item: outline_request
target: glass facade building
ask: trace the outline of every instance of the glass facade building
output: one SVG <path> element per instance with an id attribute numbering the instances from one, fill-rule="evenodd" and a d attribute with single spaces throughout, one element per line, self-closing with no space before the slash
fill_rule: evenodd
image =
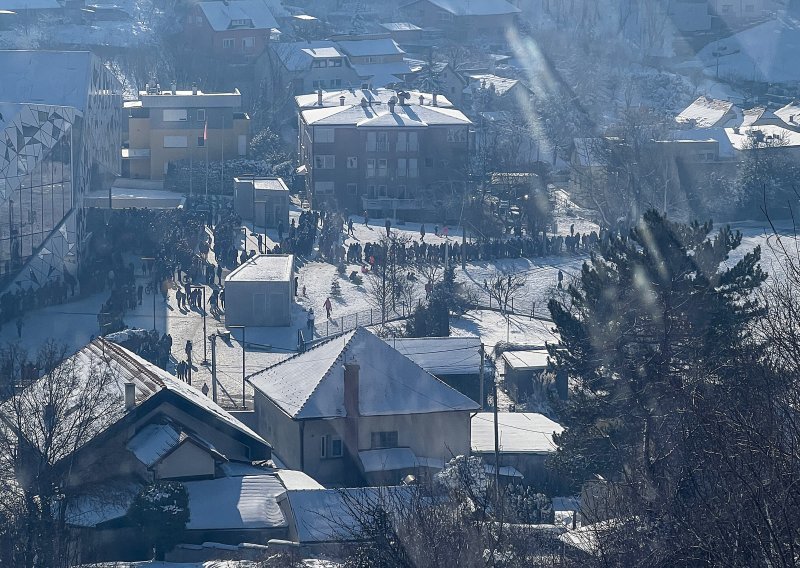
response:
<path id="1" fill-rule="evenodd" d="M 85 192 L 108 189 L 120 172 L 122 96 L 120 83 L 98 58 L 86 52 L 23 51 L 0 51 L 0 65 L 4 79 L 0 84 L 0 290 L 13 282 L 23 288 L 37 287 L 68 272 L 75 276 L 87 240 L 83 202 Z"/>

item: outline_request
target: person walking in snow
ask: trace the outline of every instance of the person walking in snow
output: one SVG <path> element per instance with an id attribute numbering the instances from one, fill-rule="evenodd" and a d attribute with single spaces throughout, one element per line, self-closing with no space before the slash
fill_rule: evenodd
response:
<path id="1" fill-rule="evenodd" d="M 391 237 L 390 236 L 391 223 L 390 219 L 387 218 L 385 221 L 385 225 L 386 233 L 387 238 Z"/>
<path id="2" fill-rule="evenodd" d="M 331 302 L 329 296 L 324 303 L 324 307 L 326 310 L 327 317 L 329 320 L 331 316 L 332 306 Z"/>
<path id="3" fill-rule="evenodd" d="M 425 226 L 423 223 L 420 228 L 421 241 L 424 242 L 424 238 L 426 233 Z"/>
<path id="4" fill-rule="evenodd" d="M 348 218 L 348 235 L 350 236 L 354 236 L 354 229 L 353 222 L 352 218 Z"/>

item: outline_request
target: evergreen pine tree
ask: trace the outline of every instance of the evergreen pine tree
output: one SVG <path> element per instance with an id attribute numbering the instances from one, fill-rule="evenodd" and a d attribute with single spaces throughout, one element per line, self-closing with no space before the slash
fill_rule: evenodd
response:
<path id="1" fill-rule="evenodd" d="M 637 479 L 636 491 L 644 500 L 667 502 L 679 486 L 685 466 L 690 468 L 696 456 L 686 456 L 686 440 L 692 436 L 692 413 L 712 399 L 714 390 L 723 388 L 732 375 L 724 371 L 737 352 L 748 344 L 750 324 L 762 311 L 750 294 L 767 278 L 759 267 L 760 251 L 757 247 L 730 268 L 723 265 L 730 252 L 740 245 L 742 237 L 725 226 L 711 239 L 712 223 L 686 225 L 671 222 L 650 210 L 627 237 L 614 237 L 583 266 L 579 283 L 568 289 L 569 302 L 550 301 L 549 308 L 561 340 L 548 348 L 556 369 L 567 373 L 571 382 L 570 400 L 560 407 L 561 420 L 568 428 L 555 439 L 560 448 L 553 463 L 579 483 L 598 474 L 609 480 Z"/>

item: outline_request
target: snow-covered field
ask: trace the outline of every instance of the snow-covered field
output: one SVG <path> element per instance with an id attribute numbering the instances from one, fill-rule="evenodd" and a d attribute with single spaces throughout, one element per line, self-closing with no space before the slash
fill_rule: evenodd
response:
<path id="1" fill-rule="evenodd" d="M 546 302 L 556 292 L 558 270 L 564 271 L 565 282 L 578 275 L 584 256 L 563 256 L 532 259 L 507 259 L 491 262 L 467 263 L 466 270 L 456 269 L 456 281 L 471 288 L 486 305 L 489 300 L 482 283 L 497 274 L 526 274 L 526 286 L 516 299 L 516 314 L 508 320 L 495 311 L 484 310 L 471 312 L 452 322 L 452 335 L 479 335 L 490 352 L 501 341 L 539 345 L 556 340 L 550 323 L 530 318 L 529 309 L 535 308 L 535 316 L 547 315 Z M 373 308 L 365 285 L 357 286 L 337 274 L 334 265 L 317 261 L 309 261 L 299 267 L 299 285 L 306 288 L 306 296 L 299 296 L 293 312 L 293 325 L 289 328 L 248 328 L 246 332 L 247 348 L 245 360 L 247 375 L 287 358 L 297 346 L 297 331 L 306 327 L 306 309 L 314 307 L 318 329 L 325 325 L 323 302 L 330 294 L 331 280 L 338 279 L 343 294 L 333 299 L 332 319 L 328 321 L 329 333 L 336 333 L 341 317 Z M 21 342 L 32 352 L 48 339 L 66 344 L 71 351 L 77 350 L 98 333 L 97 315 L 107 295 L 105 291 L 68 304 L 33 311 L 25 316 Z M 204 384 L 211 386 L 211 367 L 203 364 L 203 318 L 198 310 L 178 310 L 173 289 L 166 304 L 159 294 L 155 304 L 155 326 L 159 333 L 169 332 L 173 338 L 171 370 L 174 364 L 185 358 L 184 347 L 187 340 L 193 340 L 193 385 L 199 388 Z M 232 408 L 241 406 L 242 380 L 242 363 L 241 330 L 232 330 L 230 341 L 218 340 L 216 352 L 219 389 L 218 401 L 224 406 Z M 757 245 L 762 246 L 762 266 L 771 274 L 777 273 L 779 253 L 775 246 L 777 240 L 765 223 L 743 222 L 732 226 L 743 233 L 743 244 L 727 261 L 732 264 Z M 153 297 L 146 294 L 142 305 L 125 315 L 124 322 L 131 327 L 153 329 Z M 382 223 L 364 227 L 362 221 L 355 238 L 372 240 L 376 231 L 383 229 Z M 209 314 L 206 319 L 207 335 L 224 329 L 224 314 L 215 318 Z M 15 325 L 8 323 L 0 329 L 0 342 L 17 341 Z M 780 225 L 785 244 L 793 246 L 795 242 L 789 226 Z M 417 298 L 424 298 L 423 281 L 418 279 Z M 414 236 L 419 227 L 413 226 L 398 229 Z M 251 405 L 252 389 L 246 388 L 247 407 Z M 207 357 L 211 359 L 210 341 L 207 345 Z M 249 245 L 254 248 L 256 240 L 251 237 Z"/>

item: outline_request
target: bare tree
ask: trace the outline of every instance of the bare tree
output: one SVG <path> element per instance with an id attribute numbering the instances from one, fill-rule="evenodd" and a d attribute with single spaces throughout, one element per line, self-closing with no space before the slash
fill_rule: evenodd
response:
<path id="1" fill-rule="evenodd" d="M 486 290 L 489 295 L 497 304 L 502 313 L 507 313 L 509 304 L 513 304 L 513 300 L 527 287 L 527 279 L 525 275 L 520 273 L 506 274 L 499 272 L 495 272 L 493 276 L 487 280 Z"/>
<path id="2" fill-rule="evenodd" d="M 35 568 L 69 566 L 75 551 L 67 528 L 66 515 L 68 507 L 75 496 L 66 481 L 78 450 L 119 417 L 121 392 L 116 373 L 100 359 L 74 357 L 64 360 L 65 349 L 51 342 L 43 347 L 37 356 L 37 366 L 43 373 L 42 378 L 16 393 L 0 407 L 0 517 L 5 523 L 0 550 L 0 562 L 6 565 Z"/>

